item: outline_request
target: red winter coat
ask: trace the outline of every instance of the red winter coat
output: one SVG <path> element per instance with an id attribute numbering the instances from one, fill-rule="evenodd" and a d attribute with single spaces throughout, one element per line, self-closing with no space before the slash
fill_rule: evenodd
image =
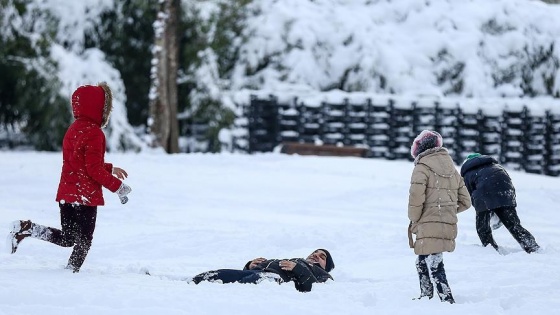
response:
<path id="1" fill-rule="evenodd" d="M 75 120 L 68 129 L 63 139 L 63 162 L 61 176 L 57 194 L 56 201 L 63 203 L 75 203 L 88 206 L 97 206 L 104 205 L 102 186 L 113 192 L 117 191 L 122 182 L 112 175 L 112 164 L 104 163 L 104 158 L 106 143 L 105 136 L 101 128 L 107 122 L 112 106 L 112 98 L 108 86 L 96 86 L 86 85 L 78 88 L 72 95 L 72 107 Z"/>

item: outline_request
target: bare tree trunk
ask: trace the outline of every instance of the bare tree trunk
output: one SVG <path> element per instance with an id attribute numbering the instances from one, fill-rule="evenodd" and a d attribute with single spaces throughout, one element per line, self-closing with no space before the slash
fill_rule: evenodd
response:
<path id="1" fill-rule="evenodd" d="M 168 25 L 166 33 L 168 38 L 168 65 L 169 69 L 168 76 L 168 88 L 169 112 L 170 116 L 169 125 L 169 135 L 167 147 L 167 153 L 179 153 L 179 148 L 178 143 L 179 129 L 177 117 L 178 105 L 178 90 L 177 86 L 178 66 L 178 15 L 180 11 L 180 0 L 171 0 Z"/>
<path id="2" fill-rule="evenodd" d="M 150 89 L 150 118 L 148 122 L 149 132 L 153 135 L 154 139 L 152 145 L 162 147 L 169 153 L 175 153 L 179 152 L 178 143 L 177 97 L 177 73 L 178 67 L 177 24 L 178 12 L 180 9 L 180 0 L 165 0 L 161 2 L 160 10 L 154 24 L 155 36 L 154 54 L 151 73 L 152 85 Z"/>

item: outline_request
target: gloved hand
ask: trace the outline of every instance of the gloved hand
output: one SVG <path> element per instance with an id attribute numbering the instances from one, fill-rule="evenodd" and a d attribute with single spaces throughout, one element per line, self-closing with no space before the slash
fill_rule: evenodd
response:
<path id="1" fill-rule="evenodd" d="M 116 192 L 122 204 L 126 204 L 128 202 L 128 198 L 127 196 L 131 191 L 131 187 L 127 185 L 123 182 L 119 188 Z"/>

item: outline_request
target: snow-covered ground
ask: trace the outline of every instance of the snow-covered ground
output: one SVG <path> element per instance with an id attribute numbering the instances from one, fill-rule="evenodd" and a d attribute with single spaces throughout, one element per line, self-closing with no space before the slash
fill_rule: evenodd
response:
<path id="1" fill-rule="evenodd" d="M 408 187 L 413 163 L 367 159 L 287 156 L 278 154 L 250 155 L 209 155 L 109 154 L 106 159 L 126 169 L 130 176 L 127 181 L 133 189 L 129 203 L 122 206 L 115 195 L 105 192 L 106 206 L 99 208 L 94 244 L 80 274 L 73 274 L 64 268 L 71 250 L 33 239 L 26 239 L 12 256 L 5 244 L 0 245 L 0 315 L 23 314 L 245 314 L 257 312 L 267 314 L 435 314 L 556 314 L 560 306 L 558 295 L 560 284 L 560 237 L 558 203 L 560 192 L 557 178 L 511 172 L 518 194 L 518 212 L 524 226 L 532 232 L 543 249 L 542 254 L 525 254 L 505 229 L 496 230 L 496 241 L 505 247 L 508 255 L 500 255 L 491 248 L 481 248 L 475 230 L 473 208 L 461 214 L 456 252 L 443 254 L 446 270 L 457 304 L 451 305 L 436 300 L 411 300 L 420 293 L 414 263 L 416 257 L 408 246 L 406 230 Z M 59 226 L 58 207 L 54 200 L 61 164 L 61 153 L 26 153 L 0 152 L 0 233 L 7 235 L 10 222 L 17 219 L 29 219 L 42 224 Z M 163 277 L 143 275 L 141 270 L 147 269 L 154 275 L 190 276 L 215 268 L 241 268 L 249 260 L 256 257 L 279 258 L 304 257 L 319 246 L 329 249 L 337 266 L 332 272 L 335 281 L 315 285 L 311 293 L 300 293 L 290 284 L 263 283 L 256 285 L 202 283 L 196 285 Z"/>

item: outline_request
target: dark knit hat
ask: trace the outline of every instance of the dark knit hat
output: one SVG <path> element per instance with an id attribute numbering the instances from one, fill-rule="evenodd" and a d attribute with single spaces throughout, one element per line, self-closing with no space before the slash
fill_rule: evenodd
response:
<path id="1" fill-rule="evenodd" d="M 411 147 L 411 154 L 414 159 L 420 154 L 426 150 L 438 147 L 442 147 L 443 143 L 442 136 L 437 132 L 428 130 L 424 130 L 415 138 Z"/>
<path id="2" fill-rule="evenodd" d="M 317 249 L 323 251 L 327 254 L 325 270 L 328 272 L 335 268 L 335 265 L 331 255 L 328 250 L 319 248 L 321 249 Z"/>

